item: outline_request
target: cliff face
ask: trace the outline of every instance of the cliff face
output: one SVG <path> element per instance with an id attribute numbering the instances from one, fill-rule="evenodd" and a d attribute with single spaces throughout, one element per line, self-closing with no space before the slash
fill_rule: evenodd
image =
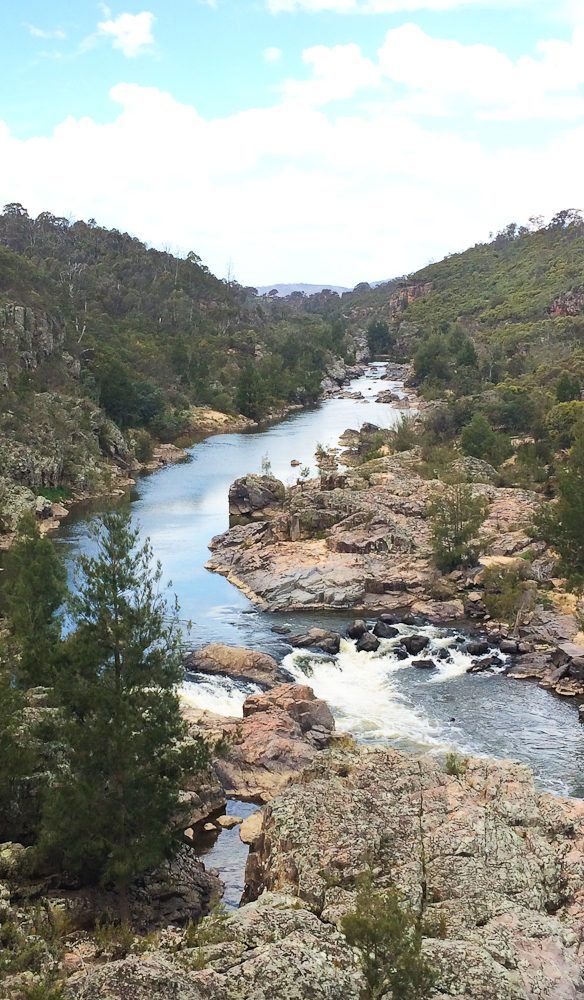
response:
<path id="1" fill-rule="evenodd" d="M 0 532 L 11 532 L 25 510 L 38 508 L 44 518 L 51 519 L 50 503 L 45 508 L 36 496 L 47 491 L 61 491 L 63 495 L 82 495 L 107 489 L 111 479 L 128 467 L 131 456 L 123 435 L 117 427 L 87 395 L 79 378 L 79 364 L 66 350 L 66 327 L 59 316 L 17 301 L 0 303 Z"/>
<path id="2" fill-rule="evenodd" d="M 21 372 L 31 373 L 36 371 L 46 360 L 62 350 L 65 338 L 65 330 L 63 324 L 43 311 L 12 302 L 0 306 L 0 390 L 7 390 L 14 386 Z"/>

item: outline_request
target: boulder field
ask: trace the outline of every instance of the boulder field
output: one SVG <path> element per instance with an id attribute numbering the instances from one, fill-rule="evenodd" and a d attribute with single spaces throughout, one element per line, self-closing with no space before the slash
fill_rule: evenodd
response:
<path id="1" fill-rule="evenodd" d="M 352 748 L 330 750 L 320 756 L 263 809 L 263 822 L 252 843 L 246 874 L 245 905 L 226 919 L 206 918 L 193 933 L 176 930 L 151 943 L 145 952 L 100 965 L 88 963 L 69 978 L 63 994 L 70 1000 L 144 1000 L 155 995 L 163 1000 L 360 1000 L 366 995 L 357 952 L 348 945 L 340 929 L 343 915 L 353 909 L 359 876 L 368 872 L 378 893 L 392 885 L 420 917 L 424 951 L 435 970 L 434 1000 L 577 1000 L 584 987 L 581 942 L 584 931 L 584 802 L 538 793 L 527 767 L 482 759 L 458 761 L 454 775 L 432 756 L 416 757 L 391 750 L 368 750 Z"/>

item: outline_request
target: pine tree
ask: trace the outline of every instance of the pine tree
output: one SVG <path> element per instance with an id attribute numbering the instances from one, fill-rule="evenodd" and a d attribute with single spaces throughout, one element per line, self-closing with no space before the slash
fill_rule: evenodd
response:
<path id="1" fill-rule="evenodd" d="M 440 570 L 449 571 L 462 564 L 470 564 L 477 558 L 477 549 L 473 542 L 485 518 L 488 506 L 484 498 L 474 495 L 471 485 L 457 483 L 446 488 L 444 492 L 436 495 L 429 505 L 430 524 L 436 564 Z"/>
<path id="2" fill-rule="evenodd" d="M 371 876 L 361 882 L 357 896 L 355 910 L 347 914 L 342 921 L 342 930 L 349 943 L 360 950 L 363 972 L 368 986 L 367 995 L 372 1000 L 390 996 L 395 1000 L 424 1000 L 430 995 L 435 977 L 433 971 L 421 952 L 422 938 L 419 922 L 411 911 L 402 904 L 395 887 L 380 893 L 374 892 Z"/>
<path id="3" fill-rule="evenodd" d="M 12 837 L 12 825 L 19 813 L 19 803 L 23 789 L 22 780 L 29 774 L 33 764 L 33 753 L 29 744 L 22 739 L 21 730 L 24 720 L 24 710 L 25 704 L 23 694 L 15 688 L 8 672 L 0 667 L 0 843 Z"/>
<path id="4" fill-rule="evenodd" d="M 32 514 L 27 514 L 19 522 L 16 540 L 7 555 L 5 563 L 5 580 L 2 591 L 4 609 L 18 653 L 15 660 L 18 680 L 22 686 L 50 685 L 54 679 L 61 633 L 59 610 L 67 594 L 66 571 L 51 541 L 40 536 L 36 520 Z"/>
<path id="5" fill-rule="evenodd" d="M 560 557 L 562 570 L 575 584 L 584 585 L 584 423 L 580 423 L 577 429 L 572 447 L 566 463 L 559 473 L 557 489 L 558 496 L 557 503 L 547 505 L 537 519 L 536 524 L 540 535 L 556 550 Z"/>
<path id="6" fill-rule="evenodd" d="M 259 420 L 265 414 L 267 395 L 265 382 L 260 372 L 251 364 L 247 362 L 242 371 L 237 385 L 236 404 L 238 409 L 242 414 L 255 420 Z"/>
<path id="7" fill-rule="evenodd" d="M 114 886 L 118 892 L 121 920 L 129 922 L 128 889 L 134 877 L 160 863 L 173 850 L 173 819 L 178 809 L 180 779 L 186 767 L 195 769 L 208 761 L 204 743 L 185 743 L 185 726 L 181 717 L 177 688 L 182 676 L 180 639 L 175 607 L 170 609 L 160 589 L 161 567 L 152 567 L 152 552 L 148 542 L 138 547 L 138 531 L 131 528 L 128 515 L 111 512 L 103 517 L 97 529 L 98 554 L 80 559 L 78 590 L 70 602 L 75 629 L 67 642 L 68 669 L 61 678 L 56 691 L 66 719 L 63 733 L 68 749 L 68 773 L 47 799 L 42 844 L 68 868 L 86 880 Z"/>

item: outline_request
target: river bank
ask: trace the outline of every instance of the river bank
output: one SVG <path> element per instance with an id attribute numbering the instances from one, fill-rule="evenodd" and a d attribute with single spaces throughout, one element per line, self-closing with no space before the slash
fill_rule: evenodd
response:
<path id="1" fill-rule="evenodd" d="M 584 727 L 577 727 L 577 707 L 572 699 L 559 699 L 532 683 L 512 682 L 499 672 L 432 677 L 430 672 L 402 669 L 391 658 L 346 649 L 328 666 L 314 650 L 294 653 L 286 637 L 318 626 L 344 635 L 353 612 L 303 610 L 268 612 L 253 604 L 224 577 L 205 569 L 210 539 L 225 532 L 229 525 L 228 491 L 233 481 L 255 469 L 259 473 L 266 455 L 271 462 L 274 475 L 290 489 L 298 480 L 298 464 L 309 466 L 312 478 L 318 473 L 314 456 L 318 443 L 326 449 L 336 447 L 347 426 L 359 429 L 369 422 L 386 429 L 399 420 L 402 410 L 393 404 L 376 402 L 380 392 L 400 392 L 398 381 L 385 378 L 386 365 L 376 364 L 348 387 L 361 399 L 333 398 L 260 431 L 212 436 L 188 450 L 190 461 L 172 465 L 139 479 L 131 492 L 133 521 L 149 539 L 181 606 L 185 643 L 192 650 L 216 642 L 268 654 L 285 667 L 288 656 L 304 657 L 315 676 L 304 676 L 303 683 L 314 684 L 333 709 L 339 728 L 364 732 L 369 742 L 387 743 L 416 752 L 437 746 L 465 753 L 517 758 L 534 769 L 540 787 L 567 794 L 582 794 L 579 762 L 584 760 Z M 224 717 L 241 718 L 243 702 L 258 688 L 235 679 L 199 674 L 187 677 L 183 691 L 191 705 Z M 75 509 L 54 536 L 72 572 L 76 555 L 92 553 L 91 521 L 103 508 L 99 502 Z M 344 698 L 351 685 L 360 695 L 352 715 Z M 479 630 L 483 623 L 471 618 L 471 626 Z M 446 639 L 454 630 L 439 629 Z"/>

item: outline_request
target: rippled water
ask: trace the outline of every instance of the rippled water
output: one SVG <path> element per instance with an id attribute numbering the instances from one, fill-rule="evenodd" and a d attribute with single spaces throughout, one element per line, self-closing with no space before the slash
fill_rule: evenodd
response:
<path id="1" fill-rule="evenodd" d="M 293 459 L 312 466 L 317 442 L 331 447 L 347 427 L 359 428 L 366 420 L 388 428 L 399 419 L 399 412 L 389 404 L 334 399 L 258 432 L 215 436 L 190 449 L 188 463 L 169 467 L 140 480 L 134 493 L 132 511 L 144 535 L 150 537 L 155 552 L 180 601 L 183 617 L 193 622 L 190 640 L 195 646 L 216 640 L 268 651 L 284 662 L 293 676 L 305 681 L 308 668 L 310 685 L 333 707 L 339 728 L 352 731 L 368 742 L 390 741 L 398 747 L 437 750 L 453 746 L 463 751 L 515 758 L 531 765 L 544 788 L 584 796 L 584 726 L 579 726 L 574 702 L 560 699 L 530 683 L 511 681 L 498 674 L 467 675 L 468 659 L 454 647 L 452 659 L 435 672 L 419 670 L 392 656 L 391 643 L 383 643 L 378 654 L 356 653 L 353 644 L 345 642 L 338 658 L 308 656 L 295 652 L 271 630 L 274 625 L 290 624 L 296 631 L 315 624 L 344 630 L 351 613 L 270 615 L 259 611 L 222 577 L 205 571 L 209 540 L 228 527 L 227 493 L 232 480 L 248 472 L 259 472 L 264 455 L 269 457 L 275 475 L 291 484 L 298 474 L 290 465 Z M 255 688 L 222 679 L 194 678 L 185 684 L 185 696 L 195 703 L 223 714 L 240 714 L 244 698 Z M 103 504 L 78 510 L 61 528 L 57 538 L 71 564 L 75 555 L 92 547 L 87 524 Z M 370 399 L 381 389 L 396 388 L 394 383 L 379 380 L 380 368 L 373 366 L 369 374 L 351 384 Z M 415 629 L 432 635 L 432 650 L 453 646 L 454 633 Z"/>

